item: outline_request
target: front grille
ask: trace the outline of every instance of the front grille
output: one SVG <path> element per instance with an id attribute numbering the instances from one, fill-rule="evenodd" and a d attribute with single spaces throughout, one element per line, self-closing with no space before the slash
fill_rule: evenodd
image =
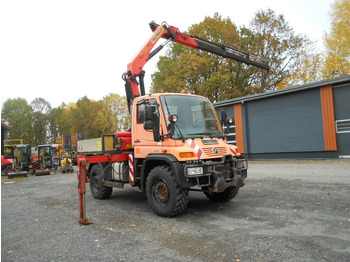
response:
<path id="1" fill-rule="evenodd" d="M 210 158 L 211 157 L 221 157 L 226 154 L 226 148 L 224 147 L 215 147 L 218 151 L 218 153 L 215 153 L 213 150 L 214 147 L 210 147 L 208 148 L 204 148 L 202 149 L 206 157 Z"/>

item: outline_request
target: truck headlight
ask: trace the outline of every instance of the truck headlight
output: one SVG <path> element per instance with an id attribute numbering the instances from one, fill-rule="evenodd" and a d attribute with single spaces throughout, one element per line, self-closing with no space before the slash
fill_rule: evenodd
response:
<path id="1" fill-rule="evenodd" d="M 203 173 L 203 167 L 190 167 L 192 168 L 187 168 L 187 175 L 190 176 L 202 175 Z"/>
<path id="2" fill-rule="evenodd" d="M 244 161 L 240 161 L 236 163 L 236 168 L 239 169 L 246 169 L 248 165 L 247 161 L 245 159 Z"/>

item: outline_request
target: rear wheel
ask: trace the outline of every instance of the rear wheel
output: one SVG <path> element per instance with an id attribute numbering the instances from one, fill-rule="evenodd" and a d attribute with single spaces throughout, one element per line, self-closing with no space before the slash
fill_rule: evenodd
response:
<path id="1" fill-rule="evenodd" d="M 224 191 L 219 193 L 215 193 L 205 192 L 204 193 L 209 199 L 215 202 L 227 202 L 234 198 L 237 195 L 238 191 L 237 187 L 229 187 Z"/>
<path id="2" fill-rule="evenodd" d="M 105 199 L 109 198 L 112 193 L 113 189 L 112 187 L 108 187 L 104 186 L 104 184 L 102 180 L 103 176 L 103 171 L 101 167 L 97 164 L 92 167 L 92 168 L 90 172 L 90 189 L 92 194 L 95 199 Z"/>
<path id="3" fill-rule="evenodd" d="M 169 166 L 159 166 L 151 170 L 147 179 L 146 186 L 146 193 L 148 202 L 157 215 L 164 217 L 173 217 L 183 213 L 187 206 L 188 202 L 188 188 L 182 188 L 176 184 L 173 172 Z"/>

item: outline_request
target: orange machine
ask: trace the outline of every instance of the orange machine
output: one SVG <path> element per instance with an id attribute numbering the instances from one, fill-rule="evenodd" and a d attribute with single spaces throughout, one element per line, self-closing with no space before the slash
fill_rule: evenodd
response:
<path id="1" fill-rule="evenodd" d="M 23 145 L 23 139 L 12 139 L 10 140 L 4 140 L 4 152 L 2 152 L 3 154 L 1 157 L 1 170 L 2 174 L 4 171 L 4 175 L 8 175 L 8 174 L 11 170 L 13 166 L 12 164 L 14 160 L 14 150 L 15 150 L 17 145 Z"/>
<path id="2" fill-rule="evenodd" d="M 85 218 L 84 205 L 85 183 L 89 177 L 91 193 L 95 199 L 105 199 L 111 195 L 113 187 L 122 188 L 126 182 L 135 187 L 139 187 L 147 196 L 148 202 L 158 216 L 171 217 L 181 214 L 187 207 L 189 190 L 201 190 L 210 200 L 222 202 L 231 200 L 237 193 L 239 188 L 244 186 L 244 180 L 247 176 L 248 161 L 238 153 L 235 146 L 228 145 L 215 109 L 207 98 L 188 94 L 176 94 L 170 93 L 145 95 L 143 78 L 144 74 L 143 67 L 147 61 L 163 48 L 166 43 L 171 41 L 209 52 L 268 70 L 268 65 L 252 59 L 250 55 L 227 45 L 213 43 L 203 39 L 186 35 L 180 32 L 177 28 L 166 24 L 158 25 L 153 22 L 149 25 L 153 31 L 152 36 L 140 52 L 128 66 L 128 70 L 123 76 L 129 109 L 132 114 L 132 132 L 118 132 L 114 135 L 102 135 L 102 151 L 96 155 L 78 155 L 78 172 L 81 214 L 80 223 L 91 223 Z M 154 46 L 160 38 L 168 39 L 165 43 L 152 50 Z"/>

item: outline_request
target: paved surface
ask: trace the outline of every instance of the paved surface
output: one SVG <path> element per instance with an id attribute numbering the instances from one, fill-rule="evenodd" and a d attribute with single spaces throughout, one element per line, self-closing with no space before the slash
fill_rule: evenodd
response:
<path id="1" fill-rule="evenodd" d="M 78 199 L 76 174 L 54 174 L 49 176 L 31 177 L 26 181 L 13 184 L 1 184 L 1 261 L 205 261 L 350 261 L 350 161 L 346 160 L 330 161 L 251 162 L 245 187 L 241 189 L 236 197 L 228 203 L 220 204 L 211 202 L 200 192 L 190 192 L 190 203 L 185 213 L 178 217 L 169 219 L 156 216 L 148 205 L 144 194 L 128 186 L 121 190 L 115 190 L 109 200 L 94 200 L 89 191 L 86 195 L 87 216 L 95 223 L 85 227 L 78 224 Z"/>

